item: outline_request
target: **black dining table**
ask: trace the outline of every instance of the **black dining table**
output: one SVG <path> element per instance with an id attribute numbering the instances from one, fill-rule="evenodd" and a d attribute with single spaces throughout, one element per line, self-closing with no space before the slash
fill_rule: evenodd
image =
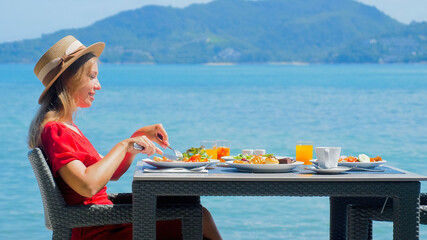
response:
<path id="1" fill-rule="evenodd" d="M 205 172 L 195 173 L 167 173 L 145 172 L 144 168 L 151 169 L 154 167 L 138 161 L 135 171 L 132 184 L 133 200 L 133 239 L 156 239 L 156 223 L 157 197 L 162 196 L 294 196 L 311 196 L 330 197 L 330 239 L 347 239 L 347 204 L 351 203 L 351 199 L 362 199 L 379 198 L 392 199 L 394 211 L 393 239 L 404 239 L 408 240 L 419 239 L 418 233 L 419 225 L 419 205 L 420 181 L 426 181 L 427 177 L 386 165 L 375 167 L 382 172 L 349 171 L 338 174 L 319 174 L 308 169 L 303 165 L 297 166 L 289 172 L 277 173 L 244 172 L 224 165 L 219 165 Z M 196 228 L 195 232 L 188 238 L 195 239 L 202 239 L 202 231 L 200 222 L 200 228 Z"/>

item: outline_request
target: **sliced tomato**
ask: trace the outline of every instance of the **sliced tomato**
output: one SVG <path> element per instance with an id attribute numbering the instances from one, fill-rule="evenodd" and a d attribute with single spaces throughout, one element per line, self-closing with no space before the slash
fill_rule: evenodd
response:
<path id="1" fill-rule="evenodd" d="M 189 162 L 197 162 L 201 160 L 201 155 L 200 154 L 196 154 L 194 155 L 189 158 Z"/>
<path id="2" fill-rule="evenodd" d="M 357 162 L 357 158 L 352 156 L 350 156 L 347 158 L 347 162 Z"/>

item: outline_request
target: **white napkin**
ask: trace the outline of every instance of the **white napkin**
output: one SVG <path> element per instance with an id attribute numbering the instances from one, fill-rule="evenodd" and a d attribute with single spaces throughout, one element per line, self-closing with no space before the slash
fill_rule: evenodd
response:
<path id="1" fill-rule="evenodd" d="M 205 169 L 204 170 L 194 171 L 184 168 L 174 168 L 156 169 L 144 168 L 144 172 L 149 173 L 206 173 L 209 171 Z"/>

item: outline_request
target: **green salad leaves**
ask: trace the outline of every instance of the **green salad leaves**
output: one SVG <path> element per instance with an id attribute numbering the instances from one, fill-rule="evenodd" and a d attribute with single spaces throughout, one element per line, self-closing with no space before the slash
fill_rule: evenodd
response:
<path id="1" fill-rule="evenodd" d="M 201 148 L 197 148 L 193 147 L 189 149 L 184 153 L 183 152 L 183 157 L 186 158 L 190 158 L 194 155 L 199 154 L 203 160 L 205 158 L 209 159 L 210 157 L 208 154 L 207 156 L 204 146 L 199 147 Z"/>

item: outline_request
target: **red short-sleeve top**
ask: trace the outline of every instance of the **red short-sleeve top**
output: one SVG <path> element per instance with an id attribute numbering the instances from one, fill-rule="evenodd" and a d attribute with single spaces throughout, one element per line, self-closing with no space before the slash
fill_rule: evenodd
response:
<path id="1" fill-rule="evenodd" d="M 56 121 L 51 121 L 46 124 L 43 129 L 41 135 L 42 144 L 54 177 L 63 196 L 65 201 L 69 205 L 86 204 L 112 204 L 107 195 L 105 186 L 94 196 L 90 198 L 82 196 L 73 190 L 59 175 L 58 170 L 70 162 L 76 160 L 81 161 L 87 168 L 102 159 L 91 143 L 75 125 L 79 132 L 78 133 L 67 127 L 64 123 Z"/>

